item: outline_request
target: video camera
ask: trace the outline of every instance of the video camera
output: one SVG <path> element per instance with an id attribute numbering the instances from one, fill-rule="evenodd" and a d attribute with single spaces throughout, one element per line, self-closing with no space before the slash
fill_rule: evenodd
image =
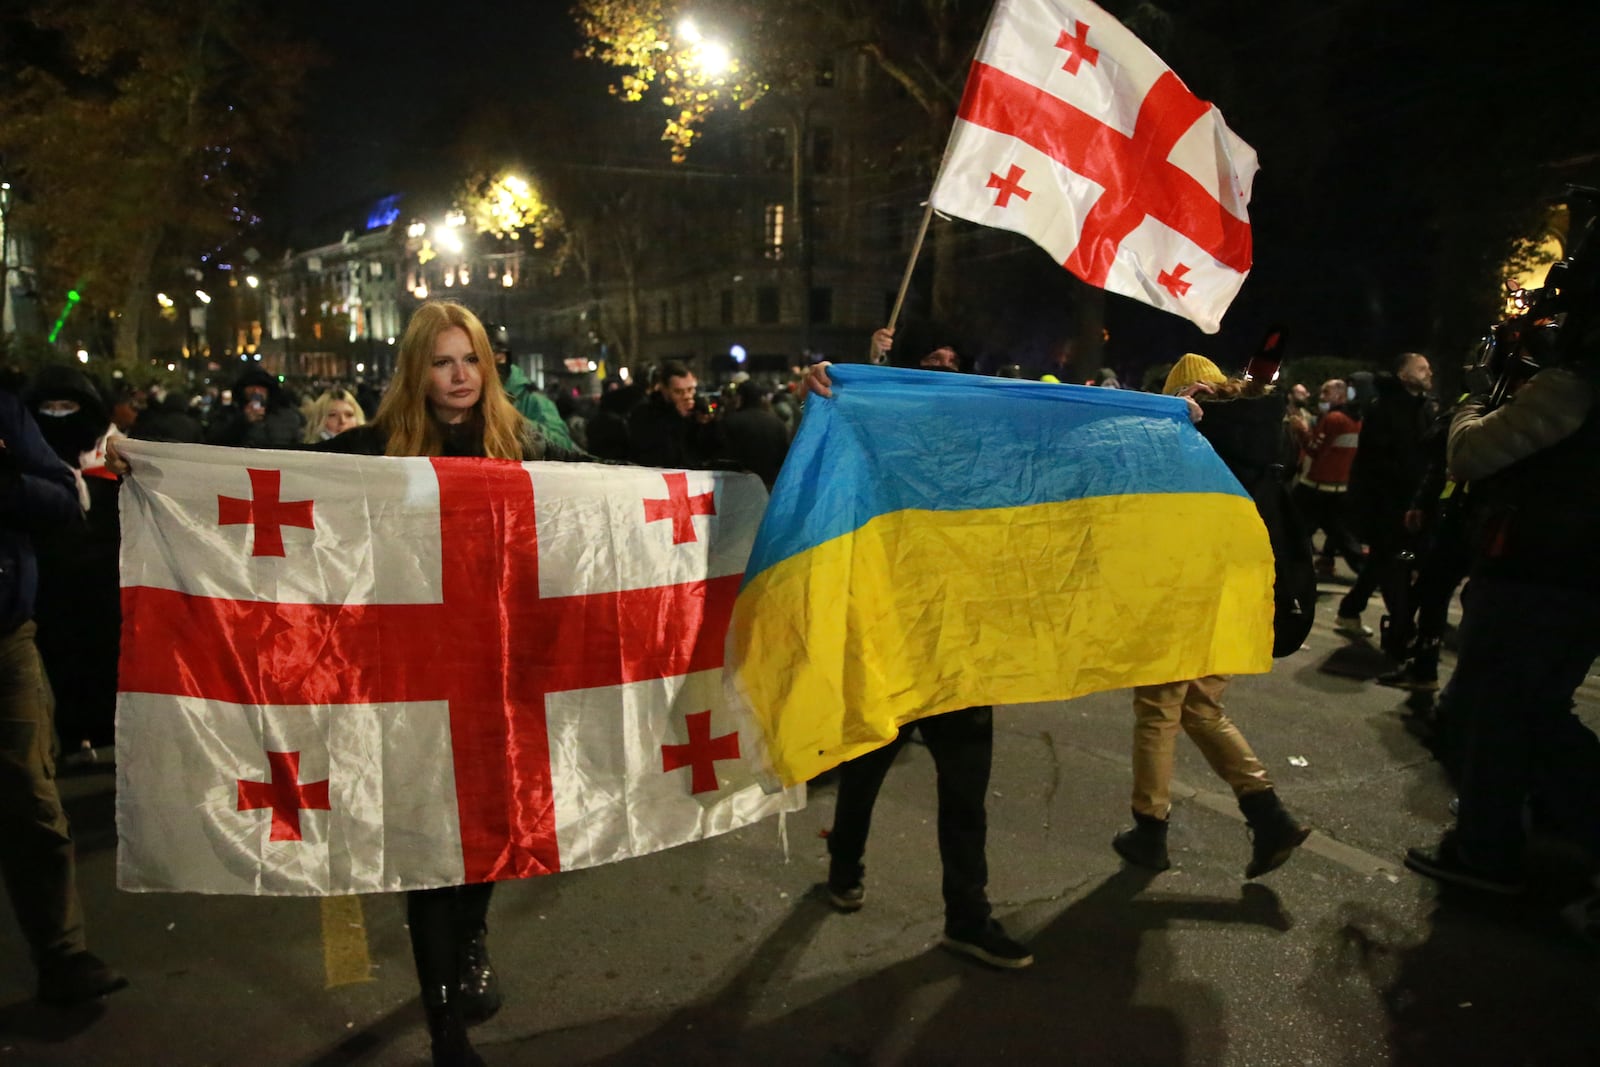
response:
<path id="1" fill-rule="evenodd" d="M 1518 385 L 1543 368 L 1557 366 L 1576 367 L 1595 356 L 1600 295 L 1600 266 L 1589 247 L 1600 202 L 1600 189 L 1571 185 L 1563 198 L 1583 221 L 1574 225 L 1578 238 L 1570 244 L 1574 250 L 1564 259 L 1552 265 L 1541 289 L 1518 291 L 1514 297 L 1521 310 L 1494 326 L 1481 343 L 1471 370 L 1486 375 L 1492 383 L 1488 408 L 1498 407 Z"/>

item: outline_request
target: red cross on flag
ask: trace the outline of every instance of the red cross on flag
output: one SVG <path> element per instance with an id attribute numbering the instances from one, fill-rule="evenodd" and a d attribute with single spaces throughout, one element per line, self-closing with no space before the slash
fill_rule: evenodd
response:
<path id="1" fill-rule="evenodd" d="M 1258 162 L 1253 149 L 1229 130 L 1217 108 L 1195 97 L 1162 61 L 1112 16 L 1088 0 L 998 0 L 971 70 L 931 200 L 935 210 L 1028 236 L 1084 281 L 1189 318 L 1212 334 L 1252 266 L 1252 243 L 1247 207 Z"/>
<path id="2" fill-rule="evenodd" d="M 372 458 L 128 442 L 133 471 L 122 496 L 124 625 L 118 711 L 119 883 L 124 889 L 307 895 L 366 893 L 523 877 L 611 862 L 721 833 L 803 804 L 803 793 L 764 794 L 755 777 L 758 729 L 724 701 L 721 671 L 729 614 L 767 494 L 752 475 L 468 459 Z"/>

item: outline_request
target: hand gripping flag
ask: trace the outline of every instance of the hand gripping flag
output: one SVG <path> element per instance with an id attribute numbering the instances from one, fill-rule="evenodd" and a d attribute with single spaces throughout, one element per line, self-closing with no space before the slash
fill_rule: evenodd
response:
<path id="1" fill-rule="evenodd" d="M 768 764 L 783 783 L 797 783 L 888 742 L 907 721 L 967 706 L 1066 699 L 1097 691 L 1225 673 L 1260 673 L 1271 669 L 1274 566 L 1267 534 L 1251 498 L 1190 423 L 1182 400 L 1129 392 L 864 366 L 834 366 L 832 400 L 813 397 L 762 521 L 728 630 L 730 696 L 749 707 L 766 735 Z"/>
<path id="2" fill-rule="evenodd" d="M 801 794 L 763 795 L 748 760 L 760 741 L 722 698 L 721 671 L 727 618 L 766 495 L 752 475 L 469 459 L 372 458 L 127 442 L 134 471 L 122 494 L 124 628 L 118 710 L 119 883 L 124 889 L 253 894 L 350 894 L 514 878 L 606 863 L 721 833 L 804 802 Z"/>
<path id="3" fill-rule="evenodd" d="M 1255 152 L 1229 129 L 1215 107 L 1195 97 L 1166 65 L 1116 19 L 1089 0 L 998 0 L 971 70 L 931 203 L 940 212 L 1027 235 L 1083 281 L 1187 317 L 1212 334 L 1251 267 L 1253 243 L 1246 210 L 1257 165 Z"/>

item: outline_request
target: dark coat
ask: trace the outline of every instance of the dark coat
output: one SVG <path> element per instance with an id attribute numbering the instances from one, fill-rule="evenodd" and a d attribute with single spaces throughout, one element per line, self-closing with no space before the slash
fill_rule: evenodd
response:
<path id="1" fill-rule="evenodd" d="M 325 441 L 305 446 L 306 450 L 344 454 L 381 456 L 386 454 L 387 437 L 375 424 L 366 424 L 351 429 Z M 523 461 L 593 462 L 596 458 L 582 452 L 561 448 L 546 442 L 536 425 L 524 421 Z M 484 457 L 481 426 L 471 423 L 451 425 L 440 425 L 445 439 L 442 455 L 458 457 Z"/>
<path id="2" fill-rule="evenodd" d="M 1413 395 L 1394 376 L 1380 375 L 1375 382 L 1376 399 L 1364 409 L 1358 450 L 1351 468 L 1348 504 L 1349 516 L 1356 533 L 1370 541 L 1398 528 L 1427 472 L 1429 455 L 1426 440 L 1438 414 L 1438 402 L 1431 394 Z"/>
<path id="3" fill-rule="evenodd" d="M 38 569 L 33 536 L 51 536 L 82 521 L 74 475 L 49 446 L 17 396 L 0 391 L 0 438 L 6 446 L 0 452 L 0 634 L 8 634 L 33 617 L 38 586 Z"/>
<path id="4" fill-rule="evenodd" d="M 214 417 L 207 439 L 208 444 L 239 447 L 291 449 L 300 447 L 304 436 L 304 421 L 298 410 L 273 376 L 254 367 L 240 375 L 234 387 L 233 405 Z M 268 393 L 266 412 L 261 420 L 252 423 L 246 414 L 244 390 L 251 386 L 266 386 Z"/>
<path id="5" fill-rule="evenodd" d="M 1257 397 L 1210 401 L 1199 398 L 1204 412 L 1198 429 L 1250 495 L 1267 530 L 1275 561 L 1273 656 L 1281 657 L 1299 649 L 1311 628 L 1316 596 L 1316 581 L 1310 539 L 1293 504 L 1284 480 L 1282 458 L 1282 427 L 1283 399 L 1275 393 Z"/>
<path id="6" fill-rule="evenodd" d="M 740 467 L 759 476 L 770 492 L 786 456 L 790 443 L 788 430 L 782 419 L 770 409 L 758 406 L 746 406 L 730 413 L 721 422 L 726 444 L 725 457 Z"/>
<path id="7" fill-rule="evenodd" d="M 702 424 L 694 418 L 680 415 L 672 404 L 659 393 L 654 393 L 629 415 L 630 461 L 643 466 L 673 468 L 708 469 L 724 450 L 720 427 L 714 422 Z"/>

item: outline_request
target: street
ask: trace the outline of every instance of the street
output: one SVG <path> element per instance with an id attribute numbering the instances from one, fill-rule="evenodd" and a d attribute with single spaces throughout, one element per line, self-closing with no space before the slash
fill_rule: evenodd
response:
<path id="1" fill-rule="evenodd" d="M 1441 890 L 1400 866 L 1405 847 L 1433 842 L 1449 819 L 1450 783 L 1409 726 L 1404 693 L 1317 669 L 1347 640 L 1332 633 L 1334 585 L 1325 587 L 1308 647 L 1229 691 L 1229 710 L 1273 775 L 1287 805 L 1318 831 L 1288 865 L 1252 884 L 1241 879 L 1250 846 L 1237 805 L 1186 740 L 1180 740 L 1171 838 L 1174 868 L 1157 876 L 1123 867 L 1108 842 L 1128 821 L 1130 697 L 1118 691 L 1065 703 L 998 708 L 989 818 L 990 896 L 1009 933 L 1031 946 L 1038 962 L 1025 972 L 995 972 L 939 949 L 941 918 L 932 762 L 921 745 L 909 745 L 884 784 L 868 849 L 865 908 L 836 915 L 820 893 L 834 794 L 832 775 L 815 784 L 805 812 L 647 858 L 497 887 L 488 939 L 507 994 L 503 1011 L 473 1034 L 489 1064 L 1135 1064 L 1168 1065 L 1568 1064 L 1600 1062 L 1600 960 L 1556 920 L 1554 898 L 1492 903 Z M 119 893 L 115 887 L 114 775 L 91 773 L 62 780 L 76 834 L 91 948 L 130 976 L 131 987 L 79 1013 L 43 1009 L 31 1002 L 34 976 L 10 912 L 0 924 L 0 1064 L 376 1065 L 425 1063 L 428 1045 L 398 895 L 322 900 Z M 1579 695 L 1585 720 L 1600 723 L 1600 681 L 1592 676 Z"/>

